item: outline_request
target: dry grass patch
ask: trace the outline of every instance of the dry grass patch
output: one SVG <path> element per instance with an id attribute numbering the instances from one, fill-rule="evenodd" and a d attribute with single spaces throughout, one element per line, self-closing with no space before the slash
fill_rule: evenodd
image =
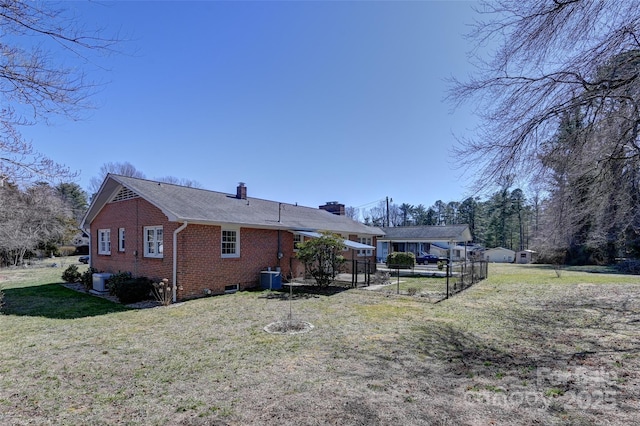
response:
<path id="1" fill-rule="evenodd" d="M 231 424 L 289 425 L 310 424 L 583 424 L 596 423 L 629 424 L 637 422 L 639 392 L 637 326 L 639 311 L 640 278 L 636 277 L 595 275 L 567 271 L 558 279 L 550 269 L 492 265 L 489 279 L 437 305 L 423 302 L 421 298 L 399 297 L 361 290 L 294 297 L 293 318 L 314 324 L 314 330 L 300 335 L 274 335 L 262 330 L 267 324 L 288 318 L 289 300 L 262 292 L 245 292 L 191 301 L 176 306 L 124 311 L 63 319 L 50 315 L 5 315 L 0 318 L 0 352 L 5 355 L 0 367 L 0 420 L 4 424 Z"/>
<path id="2" fill-rule="evenodd" d="M 390 295 L 396 294 L 423 297 L 430 301 L 435 302 L 445 298 L 446 294 L 446 277 L 431 277 L 416 275 L 400 275 L 399 280 L 397 276 L 390 278 L 390 283 L 384 286 L 377 287 L 375 291 Z M 453 280 L 450 284 L 453 285 Z"/>

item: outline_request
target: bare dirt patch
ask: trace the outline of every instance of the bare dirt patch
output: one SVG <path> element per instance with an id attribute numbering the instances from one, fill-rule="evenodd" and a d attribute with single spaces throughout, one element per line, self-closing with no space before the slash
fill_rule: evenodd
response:
<path id="1" fill-rule="evenodd" d="M 269 333 L 276 334 L 298 334 L 305 333 L 311 331 L 314 327 L 313 325 L 307 322 L 299 320 L 282 320 L 280 321 L 273 322 L 264 327 L 264 330 Z"/>

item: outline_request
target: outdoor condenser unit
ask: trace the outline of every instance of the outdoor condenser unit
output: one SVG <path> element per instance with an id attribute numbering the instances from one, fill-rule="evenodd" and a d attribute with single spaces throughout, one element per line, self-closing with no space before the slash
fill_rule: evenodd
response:
<path id="1" fill-rule="evenodd" d="M 92 275 L 93 287 L 93 291 L 99 293 L 106 293 L 109 291 L 107 287 L 107 281 L 112 275 L 108 273 L 95 273 Z"/>

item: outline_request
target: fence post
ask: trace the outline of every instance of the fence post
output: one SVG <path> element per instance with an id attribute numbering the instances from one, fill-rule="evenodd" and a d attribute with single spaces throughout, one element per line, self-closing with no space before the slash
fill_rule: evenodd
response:
<path id="1" fill-rule="evenodd" d="M 371 259 L 367 259 L 366 262 L 366 275 L 365 273 L 366 279 L 366 285 L 368 286 L 370 285 L 371 273 Z"/>
<path id="2" fill-rule="evenodd" d="M 351 287 L 353 288 L 357 287 L 357 261 L 354 259 L 352 259 L 352 272 Z"/>
<path id="3" fill-rule="evenodd" d="M 448 299 L 449 297 L 449 283 L 450 267 L 449 263 L 447 260 L 446 267 L 446 295 L 445 299 Z"/>

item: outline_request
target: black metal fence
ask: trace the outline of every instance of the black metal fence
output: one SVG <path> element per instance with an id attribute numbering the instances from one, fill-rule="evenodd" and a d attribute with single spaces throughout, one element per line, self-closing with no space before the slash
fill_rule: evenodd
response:
<path id="1" fill-rule="evenodd" d="M 483 261 L 451 262 L 444 258 L 439 263 L 415 267 L 408 267 L 404 265 L 390 265 L 380 264 L 376 266 L 368 260 L 359 260 L 353 259 L 351 265 L 351 273 L 342 275 L 350 275 L 351 287 L 357 287 L 368 286 L 373 283 L 388 284 L 396 284 L 396 294 L 415 294 L 426 298 L 433 303 L 437 303 L 454 295 L 488 277 L 488 263 Z M 402 277 L 425 277 L 436 278 L 436 280 L 427 280 L 425 287 L 420 289 L 420 284 L 415 288 L 403 288 L 401 293 L 401 285 Z M 377 281 L 383 277 L 374 276 L 374 269 L 386 275 L 386 279 L 382 282 Z M 342 277 L 344 282 L 348 282 L 346 277 Z"/>
<path id="2" fill-rule="evenodd" d="M 370 259 L 363 260 L 359 260 L 353 259 L 352 262 L 351 287 L 358 287 L 359 283 L 369 286 L 371 282 L 371 278 L 372 266 Z"/>
<path id="3" fill-rule="evenodd" d="M 467 261 L 465 262 L 458 262 L 447 265 L 448 274 L 447 272 L 446 298 L 463 290 L 488 277 L 488 261 Z"/>

